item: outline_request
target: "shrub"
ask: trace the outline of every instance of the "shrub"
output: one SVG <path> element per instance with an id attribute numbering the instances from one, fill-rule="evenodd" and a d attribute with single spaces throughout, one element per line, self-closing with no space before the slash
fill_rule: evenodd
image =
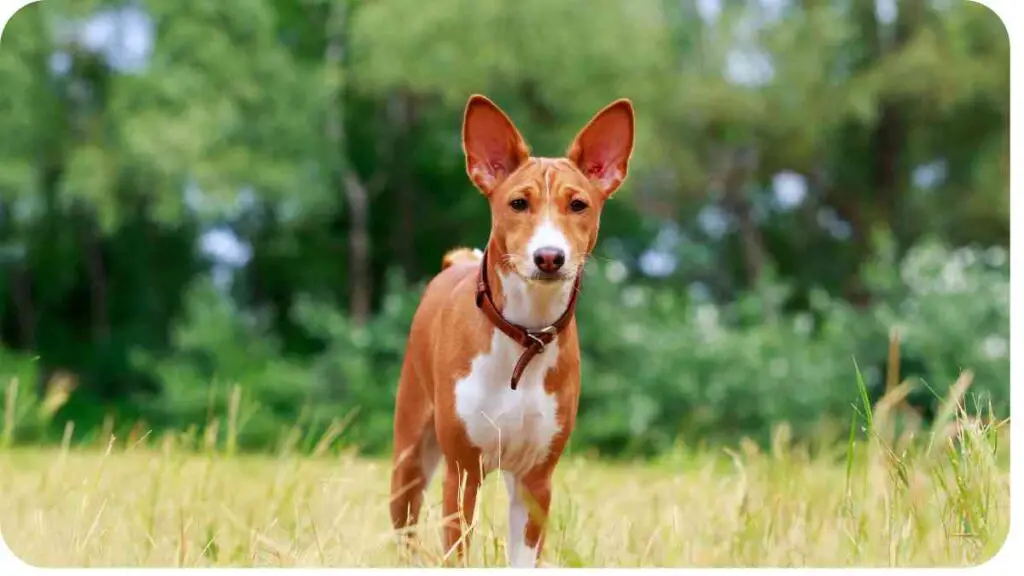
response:
<path id="1" fill-rule="evenodd" d="M 595 450 L 604 455 L 648 455 L 665 451 L 678 441 L 733 442 L 744 436 L 766 444 L 775 425 L 788 422 L 794 439 L 822 438 L 846 429 L 852 404 L 859 404 L 854 358 L 871 396 L 882 395 L 890 330 L 898 327 L 902 349 L 901 375 L 918 381 L 912 400 L 927 416 L 964 368 L 973 370 L 975 383 L 967 409 L 991 406 L 998 416 L 1009 415 L 1009 267 L 1005 249 L 950 249 L 927 241 L 909 251 L 898 266 L 884 253 L 867 273 L 875 300 L 864 310 L 816 292 L 807 311 L 786 314 L 782 308 L 786 287 L 768 278 L 758 290 L 722 305 L 669 286 L 625 278 L 622 263 L 591 261 L 577 312 L 584 360 L 582 394 L 573 450 Z M 194 284 L 187 297 L 187 311 L 173 334 L 175 353 L 159 359 L 139 351 L 134 363 L 164 384 L 159 396 L 131 398 L 129 403 L 157 428 L 211 427 L 222 440 L 232 429 L 241 448 L 278 447 L 283 438 L 309 449 L 332 424 L 347 423 L 341 441 L 375 453 L 390 446 L 392 409 L 407 331 L 423 285 L 407 286 L 396 277 L 389 280 L 383 307 L 367 326 L 356 327 L 331 305 L 303 297 L 292 310 L 293 320 L 324 344 L 323 351 L 309 358 L 287 357 L 262 316 L 235 309 L 231 299 L 206 281 Z M 33 363 L 0 355 L 0 378 L 34 382 Z M 25 407 L 15 409 L 28 434 Z"/>

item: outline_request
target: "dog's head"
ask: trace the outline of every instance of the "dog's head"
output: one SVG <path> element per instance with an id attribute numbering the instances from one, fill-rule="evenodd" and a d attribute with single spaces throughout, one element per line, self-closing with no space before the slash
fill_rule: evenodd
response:
<path id="1" fill-rule="evenodd" d="M 484 96 L 474 95 L 468 101 L 464 116 L 462 139 L 469 177 L 490 202 L 492 217 L 492 242 L 501 253 L 502 264 L 526 280 L 546 282 L 573 281 L 596 243 L 603 204 L 625 180 L 634 141 L 634 116 L 631 101 L 624 99 L 616 100 L 597 113 L 576 136 L 563 158 L 535 158 L 513 123 L 499 107 Z"/>

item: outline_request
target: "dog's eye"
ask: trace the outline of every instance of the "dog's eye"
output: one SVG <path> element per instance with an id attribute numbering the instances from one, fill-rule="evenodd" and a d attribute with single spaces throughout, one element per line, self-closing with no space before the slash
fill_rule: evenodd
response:
<path id="1" fill-rule="evenodd" d="M 516 198 L 510 202 L 510 206 L 513 210 L 517 212 L 521 212 L 527 210 L 528 204 L 526 200 L 522 198 Z"/>
<path id="2" fill-rule="evenodd" d="M 583 211 L 587 208 L 587 204 L 583 200 L 573 199 L 570 204 L 570 209 L 574 212 L 578 213 Z"/>

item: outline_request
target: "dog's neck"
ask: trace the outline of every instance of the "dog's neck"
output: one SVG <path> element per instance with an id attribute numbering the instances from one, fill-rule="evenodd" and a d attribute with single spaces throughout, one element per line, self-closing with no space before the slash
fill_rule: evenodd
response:
<path id="1" fill-rule="evenodd" d="M 492 243 L 488 247 L 487 272 L 488 281 L 496 307 L 508 321 L 528 329 L 536 330 L 552 325 L 561 317 L 568 307 L 574 284 L 571 280 L 552 283 L 532 282 L 525 280 L 506 263 L 505 254 Z"/>

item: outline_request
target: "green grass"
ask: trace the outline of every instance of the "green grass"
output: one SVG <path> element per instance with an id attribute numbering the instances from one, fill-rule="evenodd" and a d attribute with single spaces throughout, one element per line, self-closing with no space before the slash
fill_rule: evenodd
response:
<path id="1" fill-rule="evenodd" d="M 745 441 L 733 449 L 677 451 L 647 463 L 613 464 L 574 456 L 565 458 L 557 470 L 551 524 L 542 564 L 565 567 L 812 566 L 963 566 L 980 564 L 995 554 L 1006 538 L 1009 522 L 1009 425 L 966 417 L 951 400 L 933 429 L 896 435 L 894 406 L 906 387 L 900 387 L 874 406 L 859 406 L 847 444 L 813 452 L 787 441 L 785 426 L 778 428 L 772 449 L 766 452 Z M 211 434 L 202 446 L 182 442 L 182 437 L 113 439 L 102 446 L 0 448 L 0 531 L 9 547 L 22 559 L 36 566 L 436 566 L 442 563 L 439 481 L 430 487 L 417 549 L 405 554 L 397 547 L 388 520 L 388 462 L 330 448 L 334 435 L 320 443 L 312 456 L 286 452 L 277 456 L 234 455 L 234 443 Z M 499 475 L 491 475 L 483 487 L 468 563 L 474 566 L 504 566 L 507 501 Z M 970 381 L 968 375 L 954 386 L 953 400 L 961 399 Z"/>

